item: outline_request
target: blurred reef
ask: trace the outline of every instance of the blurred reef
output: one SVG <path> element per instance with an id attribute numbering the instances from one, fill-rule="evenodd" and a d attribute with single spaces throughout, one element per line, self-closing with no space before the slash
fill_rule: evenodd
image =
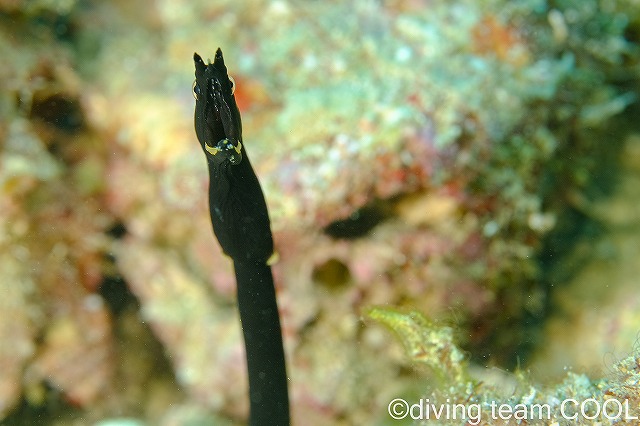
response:
<path id="1" fill-rule="evenodd" d="M 0 0 L 0 367 L 0 418 L 7 424 L 93 424 L 105 419 L 163 425 L 226 424 L 247 418 L 246 381 L 231 262 L 222 255 L 211 232 L 206 203 L 207 171 L 193 130 L 192 53 L 222 49 L 237 86 L 236 95 L 243 116 L 245 144 L 265 191 L 280 261 L 274 268 L 288 356 L 294 424 L 387 424 L 387 402 L 408 392 L 425 393 L 429 383 L 448 383 L 444 398 L 502 398 L 469 371 L 487 366 L 512 368 L 531 356 L 532 373 L 509 376 L 525 389 L 538 389 L 536 372 L 549 368 L 547 395 L 627 396 L 638 405 L 638 355 L 631 355 L 640 302 L 631 289 L 636 269 L 615 267 L 634 264 L 632 235 L 638 236 L 637 192 L 640 55 L 640 2 L 636 0 L 400 0 L 340 2 L 268 1 L 168 1 Z M 580 365 L 596 366 L 609 351 L 627 351 L 607 380 L 572 372 L 562 384 L 563 367 L 577 358 L 558 356 L 571 335 L 583 338 Z M 453 362 L 432 374 L 418 367 L 421 343 L 435 353 L 426 357 L 428 366 L 444 349 Z M 407 347 L 406 330 L 413 330 L 409 360 L 389 334 L 364 315 L 393 328 Z M 593 279 L 582 276 L 593 259 L 613 266 Z M 622 190 L 613 209 L 608 197 L 620 186 Z M 621 238 L 606 240 L 608 229 Z"/>

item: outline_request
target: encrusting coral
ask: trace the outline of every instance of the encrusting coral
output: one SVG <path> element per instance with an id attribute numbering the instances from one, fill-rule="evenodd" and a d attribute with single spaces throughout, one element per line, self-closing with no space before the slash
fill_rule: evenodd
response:
<path id="1" fill-rule="evenodd" d="M 466 357 L 456 344 L 451 327 L 431 323 L 421 314 L 415 311 L 404 313 L 387 308 L 372 308 L 364 315 L 392 330 L 402 343 L 411 366 L 427 365 L 434 374 L 433 379 L 422 391 L 417 403 L 422 409 L 403 411 L 406 407 L 402 405 L 394 411 L 393 405 L 389 405 L 389 415 L 396 419 L 400 416 L 426 421 L 415 424 L 429 424 L 435 420 L 444 425 L 470 424 L 475 425 L 517 424 L 538 425 L 591 424 L 595 420 L 600 425 L 626 424 L 640 417 L 640 350 L 612 365 L 613 374 L 610 378 L 593 380 L 584 375 L 569 372 L 561 383 L 551 386 L 540 387 L 531 382 L 532 378 L 519 371 L 496 380 L 485 370 L 470 370 Z M 446 408 L 456 407 L 452 412 Z"/>

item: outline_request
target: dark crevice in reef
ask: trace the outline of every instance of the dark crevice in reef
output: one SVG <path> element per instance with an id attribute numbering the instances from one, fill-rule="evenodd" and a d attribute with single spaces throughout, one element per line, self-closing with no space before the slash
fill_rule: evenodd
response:
<path id="1" fill-rule="evenodd" d="M 640 115 L 640 106 L 637 102 L 599 128 L 580 128 L 578 124 L 549 124 L 558 139 L 564 141 L 541 175 L 539 192 L 544 204 L 543 211 L 554 213 L 556 220 L 555 227 L 541 240 L 536 259 L 537 270 L 528 278 L 520 276 L 502 277 L 507 283 L 496 293 L 495 312 L 474 320 L 470 327 L 472 331 L 470 352 L 477 363 L 497 365 L 503 368 L 512 369 L 526 363 L 528 356 L 540 345 L 543 328 L 547 319 L 553 312 L 553 292 L 572 279 L 596 255 L 594 242 L 603 236 L 607 231 L 605 224 L 594 214 L 592 206 L 598 201 L 611 195 L 624 172 L 620 166 L 621 151 L 628 134 L 639 131 L 635 118 Z M 620 89 L 621 93 L 632 90 L 628 87 Z M 579 172 L 582 180 L 575 178 Z"/>
<path id="2" fill-rule="evenodd" d="M 336 239 L 356 239 L 364 237 L 368 234 L 379 224 L 390 217 L 390 209 L 388 203 L 383 201 L 377 200 L 355 211 L 347 218 L 335 221 L 324 228 L 324 233 Z"/>
<path id="3" fill-rule="evenodd" d="M 25 6 L 17 7 L 5 7 L 0 12 L 0 19 L 2 23 L 15 28 L 19 27 L 21 31 L 28 32 L 30 36 L 38 40 L 45 39 L 53 39 L 59 42 L 73 44 L 78 40 L 80 29 L 76 14 L 79 9 L 78 7 L 73 7 L 66 10 L 64 6 L 59 8 L 54 2 L 29 2 L 38 4 L 30 4 L 26 2 Z"/>
<path id="4" fill-rule="evenodd" d="M 102 297 L 109 307 L 110 311 L 117 316 L 130 307 L 139 307 L 139 303 L 137 299 L 130 291 L 124 278 L 118 275 L 109 275 L 104 277 L 99 287 L 99 292 Z"/>
<path id="5" fill-rule="evenodd" d="M 518 360 L 522 361 L 538 343 L 544 322 L 554 310 L 552 293 L 577 275 L 587 262 L 594 258 L 594 242 L 607 233 L 606 226 L 594 215 L 590 206 L 598 200 L 611 195 L 624 172 L 620 166 L 620 158 L 625 140 L 629 134 L 639 130 L 634 118 L 640 114 L 640 105 L 636 102 L 623 113 L 611 119 L 607 125 L 598 130 L 591 130 L 589 135 L 581 135 L 582 139 L 588 137 L 595 142 L 591 145 L 592 151 L 583 155 L 590 161 L 589 178 L 585 185 L 579 188 L 578 196 L 566 193 L 564 183 L 570 179 L 567 175 L 571 173 L 572 161 L 566 161 L 565 167 L 559 167 L 546 178 L 555 183 L 555 193 L 547 198 L 546 210 L 556 211 L 557 222 L 555 227 L 543 240 L 537 258 L 540 276 L 539 280 L 545 295 L 543 313 L 536 318 L 527 314 L 523 319 L 523 331 L 530 341 L 515 352 L 512 361 Z M 565 152 L 560 152 L 558 158 L 571 159 L 571 147 L 566 147 Z"/>
<path id="6" fill-rule="evenodd" d="M 564 193 L 559 197 L 548 202 L 548 208 L 559 212 L 557 224 L 544 240 L 538 259 L 542 275 L 542 279 L 549 291 L 572 278 L 589 258 L 588 250 L 578 254 L 579 258 L 576 258 L 575 247 L 583 241 L 585 247 L 590 247 L 592 242 L 603 235 L 607 231 L 605 226 L 591 211 L 590 206 L 597 200 L 611 195 L 620 179 L 620 174 L 625 172 L 620 167 L 620 158 L 626 137 L 631 133 L 638 132 L 640 128 L 634 119 L 640 114 L 640 104 L 636 102 L 622 114 L 613 118 L 605 128 L 593 132 L 590 137 L 600 142 L 593 146 L 594 150 L 589 155 L 594 165 L 590 170 L 588 184 L 584 186 L 578 196 Z M 563 187 L 562 182 L 566 180 L 566 170 L 562 170 L 553 177 L 559 189 Z M 559 155 L 569 159 L 570 152 L 566 152 Z M 567 263 L 569 254 L 574 258 Z"/>
<path id="7" fill-rule="evenodd" d="M 104 259 L 107 267 L 105 268 L 106 272 L 99 287 L 99 293 L 105 301 L 109 307 L 111 312 L 117 317 L 124 311 L 129 308 L 139 309 L 139 303 L 137 299 L 130 290 L 125 280 L 119 273 L 117 269 L 115 253 L 111 252 L 105 252 Z M 128 233 L 125 224 L 121 221 L 116 221 L 104 232 L 107 236 L 115 240 L 121 239 Z"/>
<path id="8" fill-rule="evenodd" d="M 116 221 L 106 232 L 107 235 L 115 239 L 120 239 L 124 237 L 127 233 L 127 230 L 125 224 L 121 221 Z"/>
<path id="9" fill-rule="evenodd" d="M 62 421 L 81 415 L 82 411 L 80 408 L 74 407 L 69 403 L 65 401 L 60 391 L 50 386 L 45 383 L 44 396 L 44 402 L 37 405 L 32 404 L 23 398 L 19 404 L 0 422 L 0 426 L 26 426 L 50 424 L 52 418 Z"/>
<path id="10" fill-rule="evenodd" d="M 171 360 L 165 349 L 142 316 L 140 310 L 140 302 L 134 293 L 132 293 L 126 280 L 118 271 L 116 253 L 110 251 L 104 253 L 105 269 L 105 274 L 98 290 L 112 315 L 114 349 L 116 370 L 114 379 L 115 387 L 139 389 L 147 388 L 151 384 L 156 386 L 161 385 L 173 390 L 177 400 L 181 398 L 181 389 L 175 377 Z M 117 219 L 104 233 L 113 240 L 119 240 L 125 237 L 128 232 L 125 224 Z M 145 415 L 138 403 L 128 401 L 122 404 L 123 416 L 140 417 Z M 132 364 L 145 367 L 136 369 L 121 367 Z"/>
<path id="11" fill-rule="evenodd" d="M 30 118 L 38 120 L 57 129 L 70 133 L 74 133 L 83 129 L 85 121 L 83 112 L 79 101 L 76 99 L 64 93 L 54 93 L 54 94 L 43 96 L 34 96 L 31 107 Z"/>

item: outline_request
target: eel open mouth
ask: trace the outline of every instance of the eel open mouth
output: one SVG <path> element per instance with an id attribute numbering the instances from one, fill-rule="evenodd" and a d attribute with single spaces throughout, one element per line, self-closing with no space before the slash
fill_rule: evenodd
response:
<path id="1" fill-rule="evenodd" d="M 241 119 L 234 95 L 235 86 L 234 82 L 229 76 L 224 61 L 221 50 L 217 49 L 213 63 L 206 64 L 198 54 L 194 52 L 195 74 L 196 78 L 193 84 L 193 94 L 196 101 L 195 118 L 196 132 L 203 149 L 211 155 L 216 156 L 216 160 L 227 159 L 233 164 L 237 164 L 242 160 L 241 125 Z"/>

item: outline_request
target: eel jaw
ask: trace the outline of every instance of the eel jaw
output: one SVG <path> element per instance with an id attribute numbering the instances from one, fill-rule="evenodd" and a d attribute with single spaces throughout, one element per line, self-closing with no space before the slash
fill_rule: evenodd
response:
<path id="1" fill-rule="evenodd" d="M 217 49 L 213 63 L 206 64 L 198 54 L 194 52 L 195 78 L 193 89 L 194 96 L 196 100 L 195 123 L 196 133 L 203 149 L 217 162 L 227 159 L 234 165 L 240 163 L 242 159 L 242 131 L 240 114 L 234 96 L 235 84 L 228 74 L 223 58 L 222 51 Z"/>

